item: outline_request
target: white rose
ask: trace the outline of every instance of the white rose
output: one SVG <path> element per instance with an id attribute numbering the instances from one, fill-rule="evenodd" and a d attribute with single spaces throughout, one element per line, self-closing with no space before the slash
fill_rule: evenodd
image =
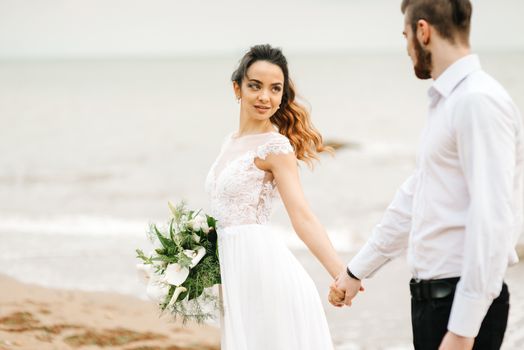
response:
<path id="1" fill-rule="evenodd" d="M 201 226 L 202 231 L 207 234 L 208 232 L 209 234 L 210 229 L 207 223 L 207 219 L 206 219 Z"/>
<path id="2" fill-rule="evenodd" d="M 179 264 L 177 263 L 173 263 L 175 264 L 169 264 L 166 269 L 165 272 L 165 278 L 164 276 L 165 281 L 171 285 L 178 286 L 180 286 L 187 278 L 189 274 L 189 269 L 185 267 L 183 267 Z"/>
<path id="3" fill-rule="evenodd" d="M 206 233 L 210 232 L 209 231 L 209 227 L 207 223 L 207 218 L 204 214 L 200 213 L 190 221 L 190 226 L 192 227 L 193 231 L 197 231 L 201 230 Z"/>
<path id="4" fill-rule="evenodd" d="M 198 231 L 200 228 L 200 221 L 198 217 L 195 217 L 188 222 L 188 226 L 194 231 Z"/>

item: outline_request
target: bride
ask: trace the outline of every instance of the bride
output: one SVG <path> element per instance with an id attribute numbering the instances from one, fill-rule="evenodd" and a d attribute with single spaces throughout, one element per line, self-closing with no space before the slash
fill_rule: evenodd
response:
<path id="1" fill-rule="evenodd" d="M 325 231 L 311 210 L 302 192 L 297 165 L 298 160 L 311 164 L 317 157 L 317 153 L 328 150 L 322 143 L 322 136 L 312 127 L 307 110 L 295 101 L 295 90 L 288 74 L 287 62 L 280 49 L 265 45 L 256 45 L 245 54 L 232 77 L 234 91 L 240 106 L 240 119 L 238 131 L 227 137 L 218 156 L 207 177 L 206 187 L 211 199 L 211 215 L 218 219 L 219 253 L 221 270 L 224 313 L 222 320 L 222 350 L 329 350 L 333 347 L 323 308 L 313 281 L 276 233 L 267 225 L 273 200 L 280 194 L 295 231 L 332 277 L 336 277 L 344 268 Z"/>

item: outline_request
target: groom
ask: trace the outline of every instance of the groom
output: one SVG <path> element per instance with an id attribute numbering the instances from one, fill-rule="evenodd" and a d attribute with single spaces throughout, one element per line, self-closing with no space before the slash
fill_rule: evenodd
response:
<path id="1" fill-rule="evenodd" d="M 434 79 L 428 92 L 429 104 L 427 123 L 420 144 L 416 170 L 400 188 L 369 240 L 351 261 L 331 287 L 330 302 L 335 306 L 349 305 L 361 286 L 361 280 L 374 274 L 380 267 L 406 250 L 408 261 L 413 277 L 409 285 L 412 298 L 412 324 L 415 349 L 500 349 L 507 322 L 509 306 L 509 291 L 503 280 L 507 266 L 519 261 L 514 248 L 522 227 L 523 205 L 524 140 L 521 117 L 516 107 L 502 86 L 482 70 L 478 57 L 470 53 L 469 37 L 472 8 L 470 0 L 403 0 L 401 10 L 405 17 L 404 30 L 408 53 L 413 62 L 416 76 L 421 79 Z"/>

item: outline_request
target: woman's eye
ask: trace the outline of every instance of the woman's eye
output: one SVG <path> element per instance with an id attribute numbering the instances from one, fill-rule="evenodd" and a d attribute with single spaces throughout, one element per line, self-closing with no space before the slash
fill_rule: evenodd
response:
<path id="1" fill-rule="evenodd" d="M 252 89 L 257 90 L 260 88 L 259 84 L 254 83 L 250 83 L 249 82 L 248 87 Z"/>
<path id="2" fill-rule="evenodd" d="M 274 88 L 273 86 L 273 91 L 276 93 L 280 92 L 282 90 L 280 86 L 275 86 Z"/>

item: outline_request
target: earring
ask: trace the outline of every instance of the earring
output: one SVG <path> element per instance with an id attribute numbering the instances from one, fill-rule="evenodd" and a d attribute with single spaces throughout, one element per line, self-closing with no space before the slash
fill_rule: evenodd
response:
<path id="1" fill-rule="evenodd" d="M 241 97 L 237 96 L 237 103 L 240 103 L 241 99 Z"/>

